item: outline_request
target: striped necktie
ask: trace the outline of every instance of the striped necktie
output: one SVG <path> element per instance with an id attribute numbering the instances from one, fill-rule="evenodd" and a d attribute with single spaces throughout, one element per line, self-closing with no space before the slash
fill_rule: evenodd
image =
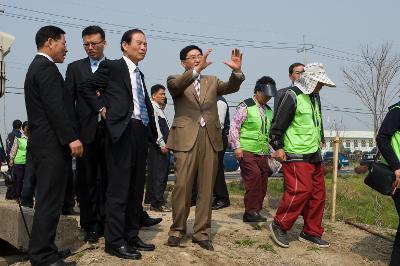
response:
<path id="1" fill-rule="evenodd" d="M 138 98 L 140 111 L 140 115 L 142 122 L 145 126 L 147 126 L 149 121 L 149 118 L 145 101 L 145 99 L 142 87 L 141 76 L 138 67 L 136 67 L 135 71 L 134 71 L 136 75 L 136 90 Z"/>
<path id="2" fill-rule="evenodd" d="M 194 86 L 198 97 L 200 100 L 200 79 L 196 79 L 194 83 Z M 205 121 L 203 117 L 204 116 L 201 116 L 200 121 L 200 126 L 203 127 L 205 126 Z"/>

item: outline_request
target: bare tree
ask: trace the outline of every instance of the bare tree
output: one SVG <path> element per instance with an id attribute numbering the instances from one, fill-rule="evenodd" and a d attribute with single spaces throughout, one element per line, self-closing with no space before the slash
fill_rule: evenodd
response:
<path id="1" fill-rule="evenodd" d="M 386 114 L 387 109 L 394 99 L 398 97 L 400 92 L 399 80 L 400 68 L 400 56 L 391 54 L 391 44 L 386 43 L 377 48 L 371 48 L 368 46 L 361 47 L 361 59 L 360 63 L 351 67 L 352 68 L 343 69 L 345 84 L 356 96 L 358 96 L 366 108 L 370 111 L 373 121 L 374 139 L 375 139 L 378 129 Z"/>

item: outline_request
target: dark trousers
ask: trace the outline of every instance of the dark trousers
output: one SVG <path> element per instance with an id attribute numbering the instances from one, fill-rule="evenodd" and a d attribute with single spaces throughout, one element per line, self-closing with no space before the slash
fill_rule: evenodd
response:
<path id="1" fill-rule="evenodd" d="M 159 147 L 155 144 L 150 144 L 149 147 L 148 159 L 147 160 L 148 172 L 146 182 L 146 189 L 145 202 L 149 203 L 153 206 L 158 207 L 166 203 L 164 198 L 164 194 L 166 186 L 168 180 L 169 164 L 169 154 L 165 154 L 161 152 Z"/>
<path id="2" fill-rule="evenodd" d="M 260 212 L 262 208 L 264 198 L 266 194 L 269 169 L 268 164 L 268 159 L 266 155 L 257 155 L 249 152 L 243 151 L 243 157 L 240 161 L 241 174 L 245 190 L 244 200 L 245 210 L 246 213 Z"/>
<path id="3" fill-rule="evenodd" d="M 82 157 L 77 159 L 77 168 L 76 191 L 80 201 L 80 226 L 86 231 L 94 232 L 95 231 L 102 231 L 105 216 L 104 211 L 106 176 L 106 166 L 104 140 L 104 123 L 100 122 L 97 127 L 96 136 L 95 140 L 92 143 L 84 145 L 84 153 Z"/>
<path id="4" fill-rule="evenodd" d="M 13 172 L 12 170 L 14 180 L 16 185 L 16 198 L 19 199 L 21 198 L 22 187 L 23 185 L 23 180 L 25 172 L 25 164 L 15 164 L 13 167 Z"/>
<path id="5" fill-rule="evenodd" d="M 33 266 L 40 265 L 48 265 L 55 262 L 59 259 L 56 246 L 54 242 L 65 194 L 68 175 L 71 164 L 71 158 L 66 150 L 60 148 L 49 151 L 32 151 L 32 155 L 34 166 L 34 173 L 37 178 L 36 189 L 36 198 L 35 211 L 33 219 L 30 243 L 29 244 L 29 251 L 30 261 Z"/>
<path id="6" fill-rule="evenodd" d="M 82 157 L 77 159 L 77 176 L 76 183 L 77 195 L 79 195 L 80 211 L 80 224 L 82 228 L 86 231 L 94 231 L 96 225 L 99 221 L 99 197 L 98 178 L 97 174 L 98 164 L 98 156 L 99 154 L 96 146 L 96 142 L 92 142 L 94 143 L 84 145 L 84 153 Z"/>
<path id="7" fill-rule="evenodd" d="M 27 153 L 25 169 L 25 174 L 24 174 L 22 190 L 21 197 L 21 203 L 22 205 L 33 206 L 33 201 L 35 186 L 36 180 L 34 174 L 34 169 L 32 156 L 29 150 Z"/>
<path id="8" fill-rule="evenodd" d="M 68 210 L 69 208 L 73 208 L 75 205 L 75 198 L 74 179 L 74 175 L 72 167 L 72 162 L 71 162 L 68 168 L 68 174 L 66 190 L 64 198 L 63 208 L 64 210 Z"/>
<path id="9" fill-rule="evenodd" d="M 148 133 L 148 129 L 139 120 L 131 119 L 122 135 L 117 142 L 112 143 L 109 136 L 106 147 L 108 177 L 109 175 L 106 197 L 106 215 L 105 236 L 106 244 L 118 247 L 122 245 L 126 245 L 128 240 L 137 236 L 139 231 L 142 212 L 142 204 L 144 189 L 146 161 L 148 149 L 147 139 Z"/>
<path id="10" fill-rule="evenodd" d="M 225 179 L 224 168 L 224 164 L 223 164 L 225 152 L 226 149 L 228 144 L 228 136 L 223 134 L 222 136 L 223 144 L 223 150 L 219 152 L 218 153 L 218 167 L 216 179 L 213 192 L 215 202 L 220 201 L 229 202 L 229 195 Z"/>
<path id="11" fill-rule="evenodd" d="M 396 266 L 400 264 L 400 222 L 399 224 L 396 235 L 392 253 L 391 256 L 390 266 Z M 398 192 L 393 196 L 393 198 L 395 205 L 399 217 L 400 219 L 400 191 L 396 191 Z"/>
<path id="12" fill-rule="evenodd" d="M 287 230 L 291 229 L 297 219 L 301 215 L 303 215 L 304 221 L 303 231 L 310 235 L 321 237 L 324 231 L 322 225 L 322 221 L 326 198 L 326 194 L 324 170 L 322 162 L 317 163 L 303 162 L 287 162 L 283 164 L 283 170 L 285 186 L 285 190 L 279 207 L 276 213 L 274 220 L 283 230 Z"/>

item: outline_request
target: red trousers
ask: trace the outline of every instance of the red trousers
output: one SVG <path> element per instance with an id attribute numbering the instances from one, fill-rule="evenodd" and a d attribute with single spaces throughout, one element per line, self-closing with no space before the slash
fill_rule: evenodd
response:
<path id="1" fill-rule="evenodd" d="M 283 164 L 283 170 L 285 185 L 285 191 L 275 217 L 274 219 L 276 223 L 280 225 L 281 229 L 288 230 L 292 228 L 299 215 L 303 215 L 304 221 L 303 231 L 310 235 L 321 237 L 324 231 L 322 224 L 321 225 L 324 211 L 326 194 L 325 184 L 324 169 L 322 163 L 296 162 L 288 162 Z"/>
<path id="2" fill-rule="evenodd" d="M 245 191 L 244 199 L 245 213 L 260 212 L 262 208 L 264 198 L 266 194 L 267 189 L 268 173 L 269 169 L 268 164 L 268 160 L 267 156 L 263 155 L 256 155 L 249 152 L 243 151 L 243 157 L 240 162 L 241 175 L 244 183 Z"/>

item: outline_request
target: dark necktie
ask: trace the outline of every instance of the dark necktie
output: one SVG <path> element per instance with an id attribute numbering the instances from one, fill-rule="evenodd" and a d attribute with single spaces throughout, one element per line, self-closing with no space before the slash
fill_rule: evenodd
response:
<path id="1" fill-rule="evenodd" d="M 135 70 L 136 78 L 136 85 L 137 83 L 136 89 L 139 103 L 140 115 L 142 122 L 145 126 L 147 126 L 149 121 L 149 117 L 147 111 L 146 103 L 145 102 L 145 98 L 143 92 L 141 78 L 140 72 L 137 66 Z"/>

